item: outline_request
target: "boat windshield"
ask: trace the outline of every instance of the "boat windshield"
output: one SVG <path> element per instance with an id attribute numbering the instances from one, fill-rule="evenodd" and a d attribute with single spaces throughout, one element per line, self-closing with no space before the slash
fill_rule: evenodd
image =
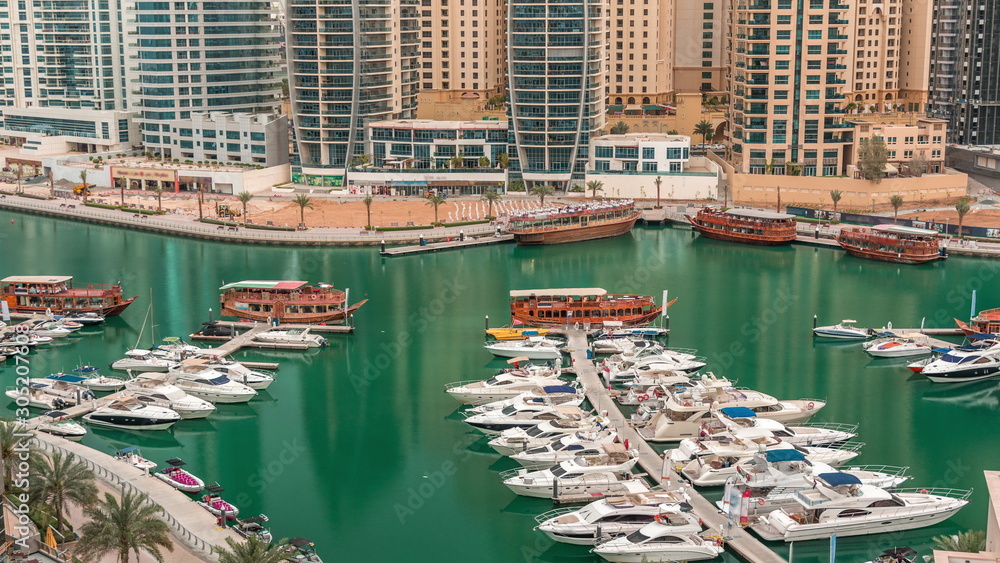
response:
<path id="1" fill-rule="evenodd" d="M 545 431 L 539 426 L 534 426 L 527 431 L 527 435 L 531 437 L 544 437 Z"/>
<path id="2" fill-rule="evenodd" d="M 971 361 L 979 358 L 979 356 L 961 356 L 949 353 L 941 356 L 940 360 L 949 363 L 962 363 L 966 361 Z"/>
<path id="3" fill-rule="evenodd" d="M 483 385 L 486 386 L 493 386 L 498 384 L 499 380 L 495 377 L 491 377 L 491 378 L 485 381 Z"/>
<path id="4" fill-rule="evenodd" d="M 628 535 L 626 539 L 633 544 L 637 544 L 642 543 L 647 541 L 652 538 L 644 534 L 640 531 L 636 531 Z"/>
<path id="5" fill-rule="evenodd" d="M 230 382 L 230 379 L 224 375 L 220 375 L 220 376 L 207 380 L 208 383 L 215 386 L 224 385 Z"/>
<path id="6" fill-rule="evenodd" d="M 566 476 L 570 471 L 560 465 L 552 469 L 551 472 L 554 477 L 559 478 Z M 578 475 L 569 475 L 569 477 L 575 477 Z"/>
<path id="7" fill-rule="evenodd" d="M 516 406 L 512 405 L 506 407 L 501 411 L 503 415 L 511 416 L 511 415 L 515 414 L 518 410 Z"/>

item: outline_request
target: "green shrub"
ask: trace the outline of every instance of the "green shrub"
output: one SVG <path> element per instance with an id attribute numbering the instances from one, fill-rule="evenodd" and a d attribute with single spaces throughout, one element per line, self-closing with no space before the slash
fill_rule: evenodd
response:
<path id="1" fill-rule="evenodd" d="M 440 223 L 436 226 L 440 225 L 446 227 L 459 227 L 463 226 L 472 225 L 484 224 L 490 222 L 487 220 L 481 220 L 479 221 L 471 221 L 448 223 Z"/>
<path id="2" fill-rule="evenodd" d="M 102 204 L 91 202 L 84 202 L 84 206 L 106 209 L 119 209 L 119 206 L 116 205 Z"/>

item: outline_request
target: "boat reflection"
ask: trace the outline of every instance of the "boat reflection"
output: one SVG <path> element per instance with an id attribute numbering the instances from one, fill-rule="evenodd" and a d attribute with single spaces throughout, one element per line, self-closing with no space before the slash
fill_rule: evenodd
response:
<path id="1" fill-rule="evenodd" d="M 922 396 L 924 400 L 955 405 L 965 408 L 984 408 L 995 411 L 1000 409 L 1000 383 L 994 380 L 953 384 L 946 384 L 930 385 Z"/>

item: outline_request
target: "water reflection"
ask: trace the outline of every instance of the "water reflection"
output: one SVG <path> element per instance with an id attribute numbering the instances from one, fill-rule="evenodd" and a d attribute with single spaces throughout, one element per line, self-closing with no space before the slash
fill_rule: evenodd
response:
<path id="1" fill-rule="evenodd" d="M 922 398 L 927 401 L 949 404 L 968 409 L 979 409 L 983 408 L 995 411 L 1000 409 L 1000 382 L 994 381 L 981 381 L 977 382 L 950 384 L 933 384 L 923 393 Z"/>

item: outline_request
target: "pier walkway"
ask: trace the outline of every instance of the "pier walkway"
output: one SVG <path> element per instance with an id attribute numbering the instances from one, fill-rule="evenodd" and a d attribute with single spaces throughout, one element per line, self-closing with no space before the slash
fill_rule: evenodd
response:
<path id="1" fill-rule="evenodd" d="M 568 344 L 578 379 L 583 386 L 588 399 L 598 412 L 608 411 L 609 418 L 622 440 L 628 439 L 630 444 L 639 451 L 639 464 L 655 482 L 667 489 L 675 489 L 683 481 L 627 421 L 600 378 L 593 360 L 587 358 L 588 343 L 586 333 L 581 330 L 567 330 Z M 692 487 L 688 487 L 687 492 L 691 498 L 690 502 L 696 515 L 702 519 L 708 529 L 718 530 L 720 534 L 727 537 L 726 545 L 739 556 L 750 563 L 786 563 L 782 558 L 747 531 L 737 526 L 727 530 L 728 520 L 713 503 L 706 499 Z"/>
<path id="2" fill-rule="evenodd" d="M 385 248 L 379 251 L 381 256 L 392 257 L 427 253 L 460 248 L 465 248 L 497 244 L 513 242 L 515 238 L 510 234 L 498 236 L 490 236 L 475 238 L 470 237 L 463 240 L 456 239 L 454 240 L 417 245 L 392 248 Z"/>

